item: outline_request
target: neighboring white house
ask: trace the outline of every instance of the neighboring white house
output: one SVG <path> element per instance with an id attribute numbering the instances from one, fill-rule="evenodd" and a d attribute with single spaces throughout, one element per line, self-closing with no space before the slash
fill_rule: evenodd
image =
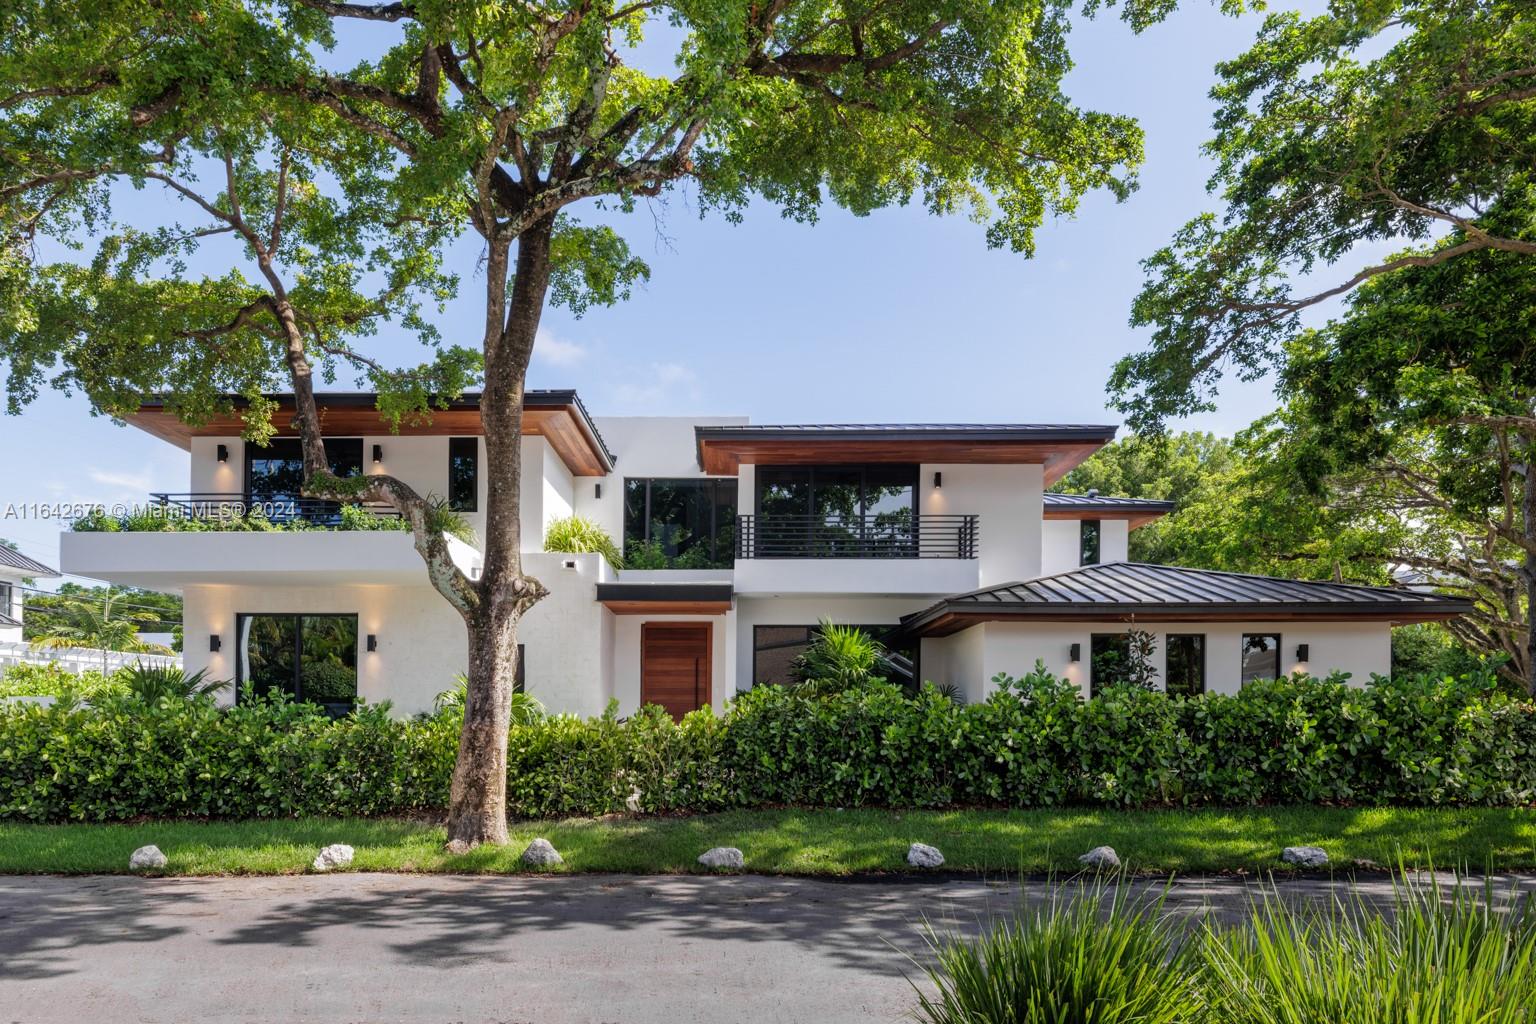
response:
<path id="1" fill-rule="evenodd" d="M 533 391 L 526 396 L 522 522 L 525 567 L 551 590 L 519 627 L 524 686 L 551 709 L 596 715 L 614 698 L 625 714 L 650 701 L 677 713 L 723 702 L 756 683 L 782 682 L 820 619 L 875 628 L 918 678 L 956 685 L 970 700 L 985 696 L 996 673 L 1025 674 L 1037 661 L 1091 689 L 1095 666 L 1111 662 L 1132 624 L 1156 635 L 1159 678 L 1172 689 L 1232 692 L 1255 677 L 1347 670 L 1357 682 L 1389 671 L 1391 625 L 1451 618 L 1469 608 L 1465 601 L 1405 590 L 1302 583 L 1126 562 L 1130 531 L 1172 509 L 1166 502 L 1048 493 L 1046 489 L 1116 434 L 1112 426 L 1035 424 L 753 426 L 743 418 L 591 418 L 573 391 Z M 402 713 L 425 710 L 467 662 L 460 618 L 429 586 L 408 534 L 391 531 L 71 533 L 61 540 L 65 571 L 183 595 L 186 668 L 285 689 L 324 703 L 391 700 Z M 392 472 L 425 493 L 443 496 L 479 529 L 484 507 L 483 442 L 476 394 L 391 435 L 367 394 L 331 394 L 319 398 L 335 472 Z M 160 406 L 146 405 L 129 421 L 190 453 L 189 493 L 156 497 L 193 515 L 220 515 L 256 504 L 274 518 L 334 519 L 336 507 L 296 497 L 299 464 L 289 405 L 274 418 L 279 436 L 265 449 L 243 443 L 235 417 L 189 428 Z M 628 568 L 616 571 L 600 556 L 543 553 L 545 525 L 572 512 L 594 520 L 624 543 Z M 474 575 L 481 555 L 473 546 L 454 545 L 459 564 Z"/>
<path id="2" fill-rule="evenodd" d="M 23 641 L 24 587 L 27 581 L 42 578 L 55 578 L 60 575 L 57 571 L 4 545 L 0 545 L 0 644 L 18 644 Z"/>

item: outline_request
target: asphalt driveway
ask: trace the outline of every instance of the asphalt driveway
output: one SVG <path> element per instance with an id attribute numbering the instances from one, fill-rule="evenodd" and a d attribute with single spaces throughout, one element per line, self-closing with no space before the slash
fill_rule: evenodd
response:
<path id="1" fill-rule="evenodd" d="M 1018 909 L 1020 886 L 971 880 L 843 882 L 761 877 L 636 876 L 492 877 L 342 874 L 267 878 L 0 877 L 0 1021 L 45 1022 L 502 1022 L 650 1024 L 887 1021 L 902 1019 L 913 1005 L 910 954 L 922 955 L 924 920 L 942 929 L 974 931 L 981 920 Z M 1198 879 L 1177 883 L 1169 899 L 1181 913 L 1232 912 L 1245 907 L 1252 894 L 1241 880 Z M 1300 898 L 1328 898 L 1335 882 L 1284 882 L 1287 893 Z M 1025 899 L 1042 899 L 1047 884 L 1033 881 L 1022 888 Z M 1372 881 L 1365 886 L 1377 898 L 1390 895 L 1390 881 Z"/>

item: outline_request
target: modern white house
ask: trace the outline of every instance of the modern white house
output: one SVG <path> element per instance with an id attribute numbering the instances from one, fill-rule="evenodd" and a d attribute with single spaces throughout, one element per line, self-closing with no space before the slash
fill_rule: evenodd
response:
<path id="1" fill-rule="evenodd" d="M 23 643 L 24 591 L 29 581 L 44 578 L 57 578 L 60 574 L 50 567 L 31 558 L 12 548 L 0 544 L 0 644 L 18 644 Z"/>
<path id="2" fill-rule="evenodd" d="M 985 698 L 997 673 L 1025 674 L 1038 662 L 1092 691 L 1135 628 L 1155 634 L 1160 685 L 1182 692 L 1233 691 L 1254 678 L 1344 670 L 1358 682 L 1389 671 L 1391 626 L 1454 617 L 1467 602 L 1419 591 L 1291 581 L 1127 562 L 1129 532 L 1172 510 L 1169 502 L 1048 493 L 1047 488 L 1115 435 L 1113 426 L 1046 424 L 753 425 L 744 418 L 591 417 L 574 391 L 533 391 L 526 396 L 521 518 L 525 567 L 551 591 L 520 626 L 520 684 L 552 710 L 597 715 L 614 699 L 624 714 L 653 702 L 676 714 L 725 701 L 756 684 L 788 682 L 790 665 L 823 619 L 876 630 L 894 655 L 892 671 L 955 686 L 968 701 Z M 427 709 L 467 663 L 459 616 L 431 589 L 408 534 L 394 530 L 316 529 L 263 532 L 69 532 L 61 540 L 65 571 L 184 595 L 185 667 L 343 707 L 355 696 L 411 713 Z M 388 472 L 448 501 L 476 528 L 483 522 L 485 487 L 478 395 L 468 394 L 425 421 L 387 430 L 370 395 L 346 393 L 319 396 L 333 467 L 338 474 Z M 242 442 L 236 417 L 190 428 L 157 404 L 146 404 L 129 422 L 189 452 L 188 492 L 153 498 L 190 516 L 226 516 L 256 505 L 273 520 L 338 525 L 337 507 L 297 497 L 300 466 L 289 406 L 274 417 L 278 436 L 265 448 Z M 623 543 L 627 568 L 615 569 L 601 555 L 545 553 L 543 539 L 549 522 L 574 513 L 592 519 Z M 453 542 L 461 566 L 474 575 L 480 555 L 474 545 Z"/>

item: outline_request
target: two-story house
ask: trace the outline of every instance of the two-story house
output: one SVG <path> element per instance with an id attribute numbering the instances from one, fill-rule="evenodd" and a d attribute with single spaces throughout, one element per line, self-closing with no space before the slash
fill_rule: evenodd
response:
<path id="1" fill-rule="evenodd" d="M 1129 532 L 1172 509 L 1164 502 L 1047 493 L 1047 488 L 1115 435 L 1112 426 L 1043 424 L 752 425 L 743 418 L 591 417 L 572 390 L 526 395 L 521 514 L 525 567 L 551 591 L 520 626 L 521 684 L 552 710 L 596 715 L 614 698 L 623 713 L 654 702 L 676 713 L 723 702 L 754 684 L 788 682 L 790 665 L 822 619 L 877 629 L 893 654 L 893 671 L 956 686 L 969 701 L 984 698 L 996 673 L 1024 674 L 1038 662 L 1090 690 L 1111 673 L 1132 626 L 1156 636 L 1159 684 L 1180 692 L 1233 691 L 1252 678 L 1343 670 L 1358 681 L 1389 672 L 1392 625 L 1453 617 L 1467 608 L 1465 601 L 1414 591 L 1292 581 L 1127 562 Z M 410 713 L 426 709 L 466 663 L 462 620 L 430 587 L 408 534 L 391 530 L 329 529 L 262 532 L 71 532 L 62 539 L 65 571 L 183 595 L 186 667 L 340 706 L 357 696 Z M 483 523 L 485 480 L 477 395 L 467 395 L 427 421 L 387 431 L 369 394 L 326 394 L 319 397 L 333 468 L 338 474 L 388 472 L 448 501 L 474 527 Z M 297 497 L 301 461 L 286 411 L 275 416 L 279 436 L 264 448 L 245 443 L 235 418 L 191 428 L 152 403 L 129 421 L 190 453 L 189 493 L 156 498 L 193 516 L 219 516 L 254 505 L 274 519 L 359 526 L 357 514 Z M 615 569 L 601 555 L 545 553 L 543 539 L 549 522 L 574 513 L 592 519 L 623 543 L 627 568 Z M 480 552 L 455 541 L 456 558 L 473 576 Z"/>

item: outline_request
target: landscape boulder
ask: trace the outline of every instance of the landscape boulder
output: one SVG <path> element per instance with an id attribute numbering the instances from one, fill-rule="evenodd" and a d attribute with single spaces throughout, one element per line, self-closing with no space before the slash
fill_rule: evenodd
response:
<path id="1" fill-rule="evenodd" d="M 910 844 L 907 854 L 907 863 L 911 866 L 921 868 L 936 868 L 942 866 L 945 861 L 941 851 L 934 847 L 921 843 L 914 842 Z"/>
<path id="2" fill-rule="evenodd" d="M 733 847 L 714 847 L 698 857 L 698 863 L 706 867 L 714 869 L 740 869 L 744 867 L 744 857 L 742 851 Z"/>
<path id="3" fill-rule="evenodd" d="M 541 837 L 533 840 L 520 856 L 520 860 L 523 865 L 529 867 L 548 867 L 563 864 L 563 858 L 548 840 Z"/>
<path id="4" fill-rule="evenodd" d="M 1101 870 L 1118 868 L 1121 862 L 1115 850 L 1109 846 L 1098 846 L 1078 858 L 1080 863 L 1087 867 Z"/>
<path id="5" fill-rule="evenodd" d="M 130 855 L 129 869 L 137 871 L 141 870 L 160 869 L 167 866 L 168 860 L 165 854 L 156 845 L 146 845 L 137 849 Z"/>
<path id="6" fill-rule="evenodd" d="M 347 867 L 353 862 L 355 849 L 348 844 L 330 844 L 320 850 L 312 862 L 312 869 L 321 872 Z"/>
<path id="7" fill-rule="evenodd" d="M 1285 848 L 1282 852 L 1281 859 L 1285 862 L 1304 869 L 1313 870 L 1328 866 L 1329 860 L 1326 851 L 1321 848 L 1313 846 L 1293 846 Z"/>

